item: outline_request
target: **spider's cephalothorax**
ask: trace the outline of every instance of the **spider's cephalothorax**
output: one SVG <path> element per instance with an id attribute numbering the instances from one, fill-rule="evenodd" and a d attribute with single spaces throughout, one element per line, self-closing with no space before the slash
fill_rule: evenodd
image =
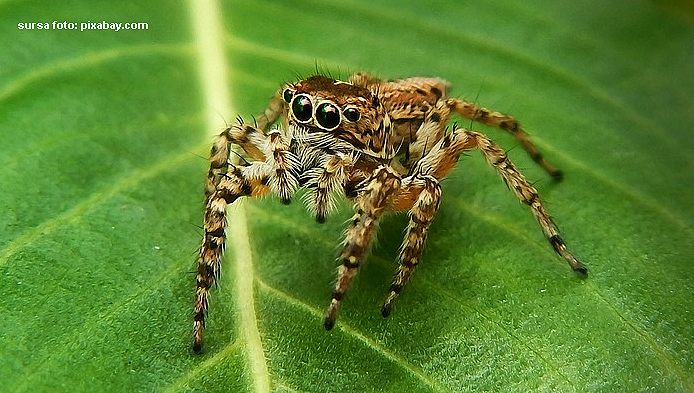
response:
<path id="1" fill-rule="evenodd" d="M 370 156 L 386 159 L 392 158 L 394 151 L 390 142 L 391 125 L 389 116 L 376 94 L 372 94 L 368 89 L 349 83 L 334 80 L 321 76 L 315 76 L 286 87 L 282 93 L 283 99 L 288 103 L 287 118 L 289 125 L 288 138 L 296 140 L 297 144 L 319 150 L 328 151 L 360 152 Z"/>
<path id="2" fill-rule="evenodd" d="M 534 188 L 516 168 L 502 149 L 483 134 L 460 128 L 446 132 L 450 117 L 454 113 L 471 120 L 498 127 L 512 134 L 534 160 L 555 179 L 561 179 L 561 172 L 546 162 L 518 123 L 511 117 L 447 95 L 448 83 L 438 78 L 414 78 L 386 81 L 359 72 L 345 82 L 322 76 L 315 76 L 284 86 L 271 100 L 267 109 L 253 124 L 243 123 L 229 127 L 220 134 L 212 147 L 207 181 L 203 239 L 198 259 L 197 282 L 194 310 L 194 351 L 202 350 L 204 321 L 208 306 L 208 292 L 219 276 L 220 262 L 225 242 L 226 206 L 242 196 L 277 195 L 283 203 L 289 203 L 298 188 L 306 188 L 305 202 L 318 222 L 323 222 L 334 205 L 333 198 L 342 194 L 354 202 L 356 212 L 348 226 L 339 259 L 338 276 L 324 322 L 326 330 L 334 326 L 338 307 L 359 267 L 364 260 L 381 216 L 387 211 L 408 211 L 410 219 L 400 251 L 399 266 L 382 309 L 383 316 L 388 316 L 394 302 L 420 258 L 429 227 L 438 209 L 441 196 L 440 182 L 455 165 L 461 153 L 477 147 L 488 163 L 494 167 L 517 198 L 528 205 L 554 250 L 579 274 L 585 275 L 588 271 L 568 250 Z M 241 165 L 229 161 L 232 145 L 239 145 L 246 157 Z M 281 115 L 284 121 L 283 129 L 269 129 Z"/>

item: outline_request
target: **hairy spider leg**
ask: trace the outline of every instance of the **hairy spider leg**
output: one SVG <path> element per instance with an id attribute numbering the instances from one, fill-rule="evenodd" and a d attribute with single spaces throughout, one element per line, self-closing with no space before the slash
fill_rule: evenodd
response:
<path id="1" fill-rule="evenodd" d="M 441 187 L 438 180 L 430 175 L 418 173 L 403 179 L 401 186 L 401 194 L 412 194 L 404 200 L 413 201 L 409 213 L 409 221 L 399 255 L 399 267 L 390 287 L 388 296 L 381 310 L 382 315 L 386 317 L 390 314 L 393 303 L 408 280 L 412 272 L 420 260 L 430 225 L 438 211 L 441 198 Z M 413 199 L 412 195 L 417 195 Z"/>
<path id="2" fill-rule="evenodd" d="M 343 193 L 343 185 L 346 184 L 351 170 L 355 160 L 350 155 L 342 153 L 337 153 L 333 155 L 325 155 L 322 159 L 321 165 L 308 171 L 302 176 L 309 180 L 303 185 L 310 190 L 305 196 L 308 208 L 314 216 L 317 222 L 324 223 L 328 214 L 335 208 L 333 193 Z"/>
<path id="3" fill-rule="evenodd" d="M 587 273 L 587 268 L 575 258 L 559 235 L 558 230 L 540 199 L 536 189 L 532 186 L 509 159 L 504 151 L 486 136 L 477 132 L 461 131 L 453 134 L 454 140 L 461 138 L 461 145 L 468 144 L 466 140 L 472 140 L 482 153 L 488 163 L 493 166 L 503 179 L 509 188 L 519 200 L 528 205 L 539 224 L 544 234 L 554 249 L 570 266 L 578 274 L 584 277 Z"/>
<path id="4" fill-rule="evenodd" d="M 518 141 L 532 159 L 557 181 L 563 179 L 563 172 L 547 162 L 534 144 L 530 141 L 530 137 L 513 117 L 479 106 L 471 102 L 454 98 L 450 98 L 445 101 L 451 109 L 462 116 L 473 121 L 481 122 L 486 125 L 496 127 L 508 132 Z"/>
<path id="5" fill-rule="evenodd" d="M 419 263 L 430 225 L 438 211 L 441 197 L 441 188 L 439 179 L 444 177 L 455 165 L 458 157 L 446 157 L 441 141 L 445 133 L 445 129 L 450 117 L 450 110 L 444 101 L 439 101 L 427 114 L 424 121 L 418 129 L 415 143 L 410 145 L 410 156 L 417 158 L 411 162 L 410 176 L 403 178 L 399 194 L 395 198 L 393 209 L 397 211 L 408 210 L 409 221 L 401 247 L 398 259 L 399 265 L 390 287 L 388 295 L 381 309 L 381 313 L 385 317 L 389 316 L 393 305 L 400 292 L 408 281 L 412 272 Z M 439 178 L 432 176 L 438 172 L 434 168 L 445 164 L 445 172 L 438 171 Z"/>
<path id="6" fill-rule="evenodd" d="M 210 167 L 206 182 L 206 197 L 204 217 L 204 234 L 199 253 L 196 280 L 196 290 L 194 303 L 193 352 L 200 353 L 203 347 L 203 332 L 209 303 L 208 296 L 210 287 L 216 284 L 220 273 L 220 264 L 225 246 L 227 221 L 226 216 L 226 207 L 240 197 L 245 196 L 258 197 L 274 191 L 286 204 L 298 185 L 298 181 L 290 167 L 297 160 L 287 149 L 287 145 L 279 132 L 270 132 L 267 136 L 254 127 L 246 124 L 239 124 L 228 128 L 218 135 L 210 152 Z M 241 166 L 233 165 L 228 161 L 232 144 L 239 145 L 249 157 L 260 160 Z"/>
<path id="7" fill-rule="evenodd" d="M 357 199 L 357 205 L 358 209 L 347 229 L 343 249 L 339 258 L 341 264 L 338 268 L 338 275 L 330 303 L 324 321 L 324 326 L 326 330 L 332 329 L 334 325 L 338 308 L 343 297 L 357 272 L 358 268 L 363 261 L 368 251 L 371 241 L 378 226 L 378 220 L 388 207 L 390 200 L 400 187 L 401 179 L 395 170 L 388 166 L 382 165 L 375 170 L 373 175 L 368 180 L 366 186 Z"/>
<path id="8" fill-rule="evenodd" d="M 227 221 L 226 216 L 226 206 L 242 196 L 252 195 L 254 186 L 257 190 L 262 190 L 261 182 L 252 182 L 244 176 L 242 169 L 232 165 L 215 186 L 215 190 L 207 198 L 204 217 L 204 234 L 199 253 L 194 306 L 193 348 L 194 352 L 201 352 L 203 344 L 203 332 L 208 306 L 208 293 L 211 286 L 216 284 L 220 274 L 220 264 L 225 246 Z"/>
<path id="9" fill-rule="evenodd" d="M 410 211 L 410 220 L 400 254 L 400 265 L 391 285 L 390 291 L 382 309 L 382 314 L 385 318 L 390 314 L 393 304 L 419 261 L 429 225 L 435 216 L 440 198 L 440 188 L 438 180 L 446 176 L 454 167 L 460 154 L 476 147 L 480 150 L 486 161 L 495 168 L 507 185 L 514 193 L 518 199 L 528 205 L 536 218 L 544 234 L 554 249 L 571 267 L 578 274 L 584 277 L 587 273 L 587 268 L 571 254 L 541 201 L 536 190 L 516 168 L 501 148 L 483 134 L 462 129 L 457 129 L 451 134 L 444 137 L 414 168 L 415 175 L 403 179 L 400 194 L 396 199 L 395 209 L 407 208 L 407 204 L 401 207 L 397 201 L 413 201 L 413 189 L 421 189 Z M 415 186 L 415 179 L 424 175 L 428 180 L 424 186 Z"/>
<path id="10" fill-rule="evenodd" d="M 281 91 L 278 91 L 270 100 L 268 106 L 265 110 L 255 121 L 256 127 L 264 133 L 268 131 L 268 129 L 280 116 L 285 110 L 286 103 L 281 97 Z"/>

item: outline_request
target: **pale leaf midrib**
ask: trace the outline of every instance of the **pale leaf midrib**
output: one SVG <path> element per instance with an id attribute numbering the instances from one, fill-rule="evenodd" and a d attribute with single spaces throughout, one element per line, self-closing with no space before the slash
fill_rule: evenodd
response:
<path id="1" fill-rule="evenodd" d="M 224 52 L 224 29 L 221 18 L 221 7 L 215 0 L 189 0 L 191 12 L 194 36 L 198 51 L 200 78 L 206 115 L 206 128 L 212 132 L 224 126 L 222 117 L 218 114 L 234 114 L 227 75 L 230 68 Z M 244 208 L 242 203 L 237 203 L 233 209 L 229 209 L 228 218 L 229 225 L 234 227 L 234 235 L 229 237 L 228 242 L 233 254 L 232 258 L 235 265 L 235 297 L 239 318 L 239 333 L 245 342 L 246 357 L 254 392 L 270 392 L 270 378 L 259 332 L 255 310 L 253 289 L 254 271 Z"/>

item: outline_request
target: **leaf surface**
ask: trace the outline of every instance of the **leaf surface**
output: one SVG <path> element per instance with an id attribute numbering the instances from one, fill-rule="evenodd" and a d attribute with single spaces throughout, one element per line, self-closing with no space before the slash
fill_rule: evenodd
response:
<path id="1" fill-rule="evenodd" d="M 461 391 L 694 392 L 694 197 L 694 110 L 694 16 L 685 2 L 526 1 L 448 2 L 430 6 L 414 1 L 281 1 L 174 2 L 161 0 L 144 3 L 75 2 L 73 7 L 43 2 L 3 2 L 0 27 L 0 212 L 0 392 L 96 391 L 455 392 Z M 444 197 L 422 260 L 388 320 L 378 312 L 392 278 L 406 217 L 398 214 L 383 219 L 376 245 L 344 302 L 334 331 L 324 332 L 321 321 L 330 296 L 338 247 L 351 208 L 344 202 L 325 225 L 315 223 L 299 200 L 285 207 L 272 198 L 244 201 L 230 208 L 229 246 L 220 284 L 212 293 L 205 355 L 189 353 L 195 253 L 199 242 L 206 155 L 214 133 L 228 120 L 260 114 L 281 83 L 314 73 L 317 68 L 345 78 L 359 69 L 389 78 L 418 75 L 443 77 L 454 85 L 452 94 L 516 116 L 548 159 L 565 171 L 565 181 L 555 185 L 504 132 L 458 120 L 496 139 L 538 189 L 569 246 L 591 270 L 588 280 L 576 278 L 548 245 L 526 207 L 518 203 L 476 151 L 464 156 L 443 186 Z M 148 22 L 148 31 L 19 30 L 17 23 L 64 21 Z"/>

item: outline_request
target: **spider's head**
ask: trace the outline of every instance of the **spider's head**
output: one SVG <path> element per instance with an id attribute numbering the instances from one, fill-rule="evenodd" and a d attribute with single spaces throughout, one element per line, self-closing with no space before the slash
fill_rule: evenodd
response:
<path id="1" fill-rule="evenodd" d="M 300 131 L 307 141 L 325 141 L 327 137 L 346 142 L 356 150 L 369 155 L 384 158 L 391 158 L 394 153 L 390 140 L 391 124 L 390 119 L 378 98 L 367 89 L 348 83 L 317 75 L 286 86 L 281 93 L 283 98 L 287 103 L 287 120 L 290 127 Z"/>

